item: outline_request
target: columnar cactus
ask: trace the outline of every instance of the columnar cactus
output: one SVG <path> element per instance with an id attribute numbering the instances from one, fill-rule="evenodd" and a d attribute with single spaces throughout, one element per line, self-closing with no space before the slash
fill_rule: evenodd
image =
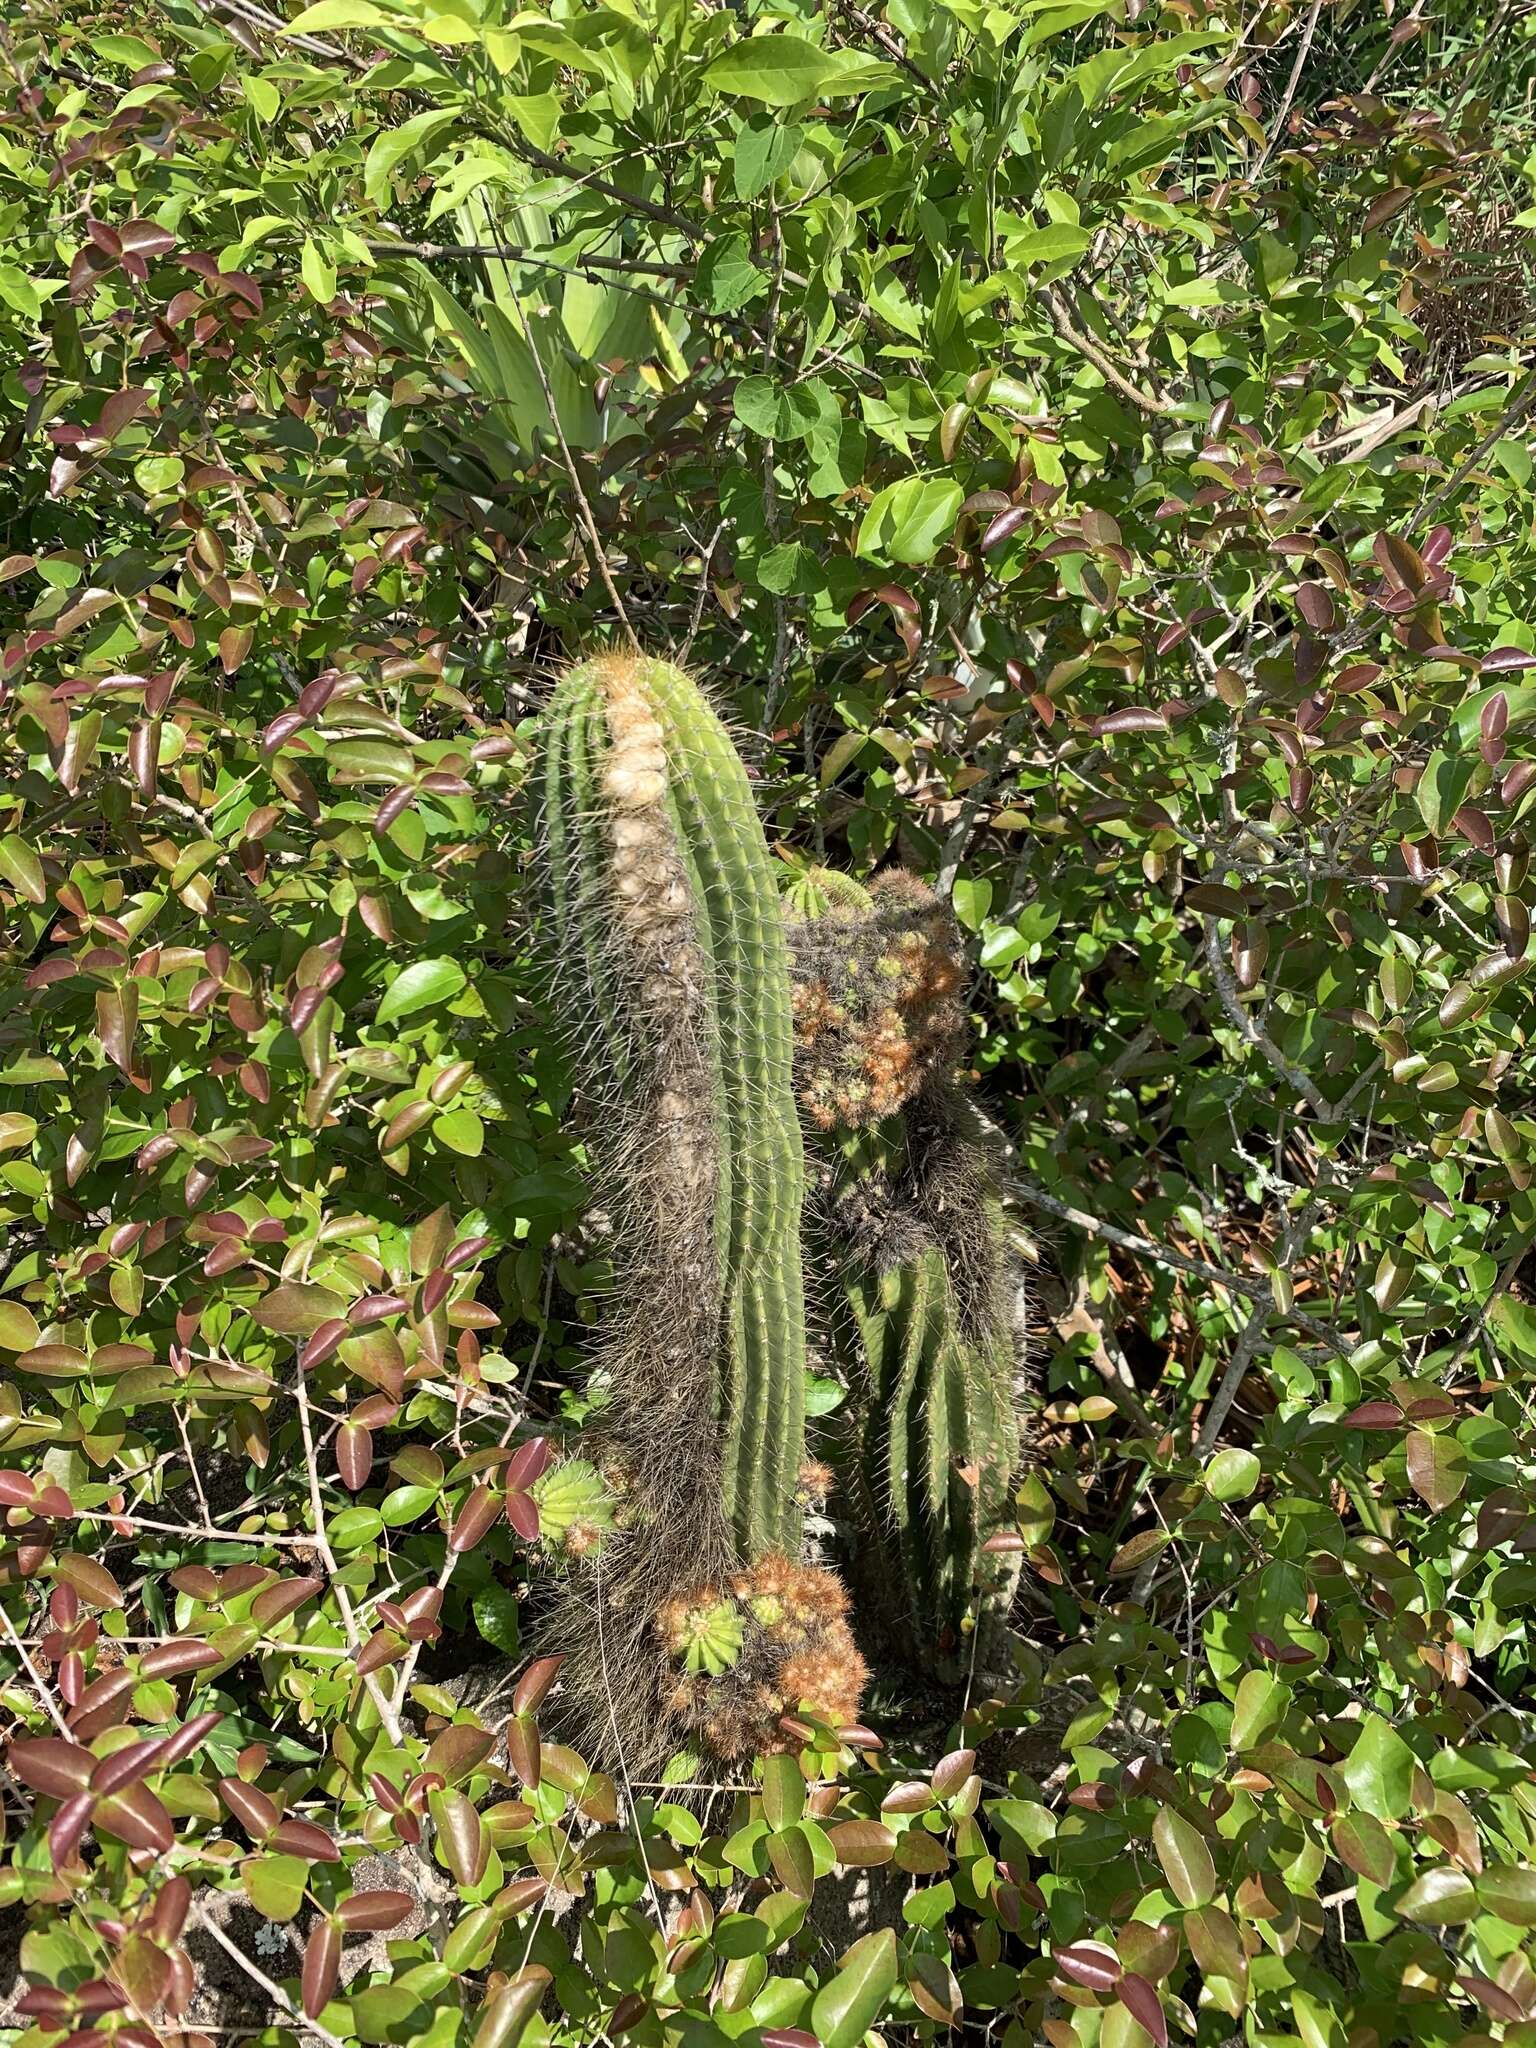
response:
<path id="1" fill-rule="evenodd" d="M 800 1236 L 805 1163 L 794 1091 L 790 981 L 781 905 L 747 777 L 730 739 L 695 683 L 663 660 L 603 654 L 574 666 L 557 685 L 547 718 L 542 775 L 544 865 L 556 983 L 613 1238 L 614 1292 L 598 1365 L 609 1392 L 606 1451 L 622 1475 L 626 1528 L 597 1547 L 592 1586 L 573 1586 L 555 1627 L 574 1678 L 595 1688 L 586 1713 L 596 1742 L 655 1759 L 694 1733 L 719 1750 L 767 1742 L 780 1714 L 804 1705 L 847 1718 L 857 1654 L 842 1619 L 843 1594 L 828 1575 L 819 1643 L 847 1668 L 817 1696 L 795 1689 L 808 1673 L 799 1651 L 734 1590 L 766 1559 L 796 1560 L 801 1546 L 805 1343 Z"/>
<path id="2" fill-rule="evenodd" d="M 880 1602 L 918 1659 L 942 1671 L 1006 1570 L 983 1547 L 1005 1516 L 1018 1449 L 1012 1309 L 1002 1213 L 986 1153 L 952 1071 L 965 1037 L 958 938 L 942 905 L 917 878 L 894 872 L 864 891 L 845 877 L 814 871 L 791 889 L 789 900 L 799 1098 L 817 1137 L 810 1241 L 849 1370 L 858 1440 L 854 1461 L 878 1560 L 860 1592 Z M 905 1598 L 883 1598 L 885 1588 L 902 1578 Z"/>

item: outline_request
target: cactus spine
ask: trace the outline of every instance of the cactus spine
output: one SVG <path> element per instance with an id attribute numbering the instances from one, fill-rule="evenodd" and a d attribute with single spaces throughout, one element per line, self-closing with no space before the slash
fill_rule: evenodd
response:
<path id="1" fill-rule="evenodd" d="M 573 1589 L 552 1632 L 602 1694 L 585 1709 L 593 1741 L 642 1757 L 664 1757 L 691 1731 L 727 1752 L 769 1740 L 778 1714 L 807 1700 L 794 1690 L 808 1642 L 849 1674 L 857 1663 L 835 1580 L 821 1594 L 816 1627 L 790 1638 L 777 1615 L 764 1620 L 739 1590 L 766 1559 L 801 1574 L 799 1475 L 804 1456 L 805 1331 L 800 1242 L 805 1163 L 795 1100 L 789 962 L 773 871 L 741 760 L 698 687 L 666 661 L 605 654 L 577 664 L 558 684 L 548 713 L 543 760 L 543 857 L 557 985 L 613 1235 L 614 1291 L 599 1366 L 609 1389 L 608 1448 L 623 1477 L 629 1533 L 599 1550 L 595 1590 Z M 851 1719 L 846 1681 L 808 1701 Z"/>
<path id="2" fill-rule="evenodd" d="M 789 930 L 794 961 L 798 1084 L 803 1108 L 816 1131 L 817 1187 L 810 1237 L 853 1386 L 858 1486 L 877 1560 L 859 1588 L 913 1655 L 942 1673 L 1007 1572 L 985 1553 L 985 1541 L 1005 1516 L 1016 1457 L 1015 1352 L 1002 1212 L 987 1157 L 951 1071 L 964 1040 L 958 937 L 937 899 L 915 877 L 893 873 L 866 892 L 848 878 L 814 871 L 791 891 Z M 896 1551 L 909 1595 L 905 1607 L 891 1601 L 885 1551 Z"/>

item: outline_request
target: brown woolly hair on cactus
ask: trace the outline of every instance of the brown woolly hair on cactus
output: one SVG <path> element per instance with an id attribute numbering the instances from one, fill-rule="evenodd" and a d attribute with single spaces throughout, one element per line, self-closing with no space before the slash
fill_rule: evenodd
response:
<path id="1" fill-rule="evenodd" d="M 792 926 L 797 1092 L 808 1119 L 820 1130 L 866 1128 L 903 1109 L 931 1078 L 952 1063 L 964 1038 L 964 1016 L 957 998 L 964 978 L 945 911 L 920 879 L 896 870 L 872 883 L 866 906 L 839 906 Z"/>
<path id="2" fill-rule="evenodd" d="M 868 1670 L 847 1624 L 848 1596 L 838 1577 L 824 1568 L 772 1552 L 732 1578 L 728 1586 L 697 1583 L 662 1606 L 656 1625 L 676 1675 L 669 1704 L 717 1757 L 732 1758 L 793 1748 L 797 1739 L 783 1727 L 784 1719 L 809 1716 L 835 1729 L 856 1722 Z"/>

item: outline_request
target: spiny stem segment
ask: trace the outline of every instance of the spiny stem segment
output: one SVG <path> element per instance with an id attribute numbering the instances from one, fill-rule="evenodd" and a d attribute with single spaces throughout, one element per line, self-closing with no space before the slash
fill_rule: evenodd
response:
<path id="1" fill-rule="evenodd" d="M 994 1567 L 984 1543 L 1005 1517 L 1018 1448 L 1014 1341 L 1002 1212 L 990 1164 L 952 1070 L 965 1037 L 958 938 L 944 908 L 920 881 L 903 873 L 881 878 L 868 892 L 846 877 L 815 869 L 790 889 L 788 903 L 801 1105 L 818 1136 L 809 1246 L 822 1275 L 854 1394 L 856 1490 L 868 1513 L 876 1556 L 894 1549 L 910 1596 L 906 1615 L 883 1591 L 894 1574 L 878 1565 L 861 1588 L 918 1658 L 943 1671 L 1006 1569 Z"/>
<path id="2" fill-rule="evenodd" d="M 801 1705 L 796 1672 L 782 1636 L 748 1613 L 737 1619 L 721 1591 L 765 1556 L 796 1558 L 802 1542 L 805 1344 L 800 1245 L 805 1166 L 795 1098 L 788 951 L 771 862 L 741 760 L 697 685 L 668 662 L 606 654 L 576 665 L 558 684 L 548 715 L 543 756 L 543 845 L 556 982 L 613 1236 L 614 1292 L 599 1364 L 608 1387 L 612 1464 L 621 1471 L 631 1534 L 604 1549 L 599 1596 L 569 1603 L 562 1624 L 597 1631 L 597 1665 L 638 1691 L 599 1741 L 619 1735 L 651 1755 L 684 1727 L 713 1742 L 765 1740 L 781 1712 Z M 841 1623 L 841 1590 L 833 1585 L 824 1618 Z M 847 1684 L 822 1704 L 845 1714 Z"/>

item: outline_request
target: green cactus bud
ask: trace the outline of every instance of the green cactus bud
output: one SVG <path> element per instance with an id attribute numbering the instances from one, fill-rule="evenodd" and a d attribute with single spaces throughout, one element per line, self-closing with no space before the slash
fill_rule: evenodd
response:
<path id="1" fill-rule="evenodd" d="M 570 1459 L 548 1469 L 530 1490 L 538 1512 L 540 1534 L 545 1543 L 578 1556 L 589 1554 L 615 1526 L 615 1501 L 597 1468 L 583 1459 Z"/>
<path id="2" fill-rule="evenodd" d="M 741 1655 L 746 1636 L 742 1614 L 733 1599 L 705 1592 L 691 1599 L 676 1600 L 665 1607 L 657 1622 L 670 1655 L 681 1660 L 688 1674 L 719 1677 L 736 1664 Z"/>

